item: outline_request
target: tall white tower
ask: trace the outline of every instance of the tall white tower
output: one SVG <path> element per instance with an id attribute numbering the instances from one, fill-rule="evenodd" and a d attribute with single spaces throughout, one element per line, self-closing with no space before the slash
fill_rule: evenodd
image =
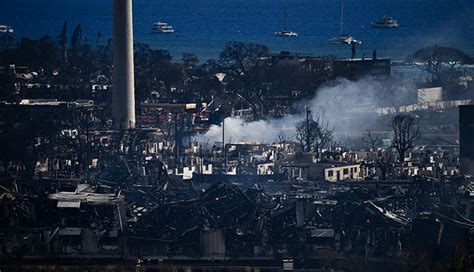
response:
<path id="1" fill-rule="evenodd" d="M 113 102 L 112 110 L 114 125 L 116 129 L 123 129 L 134 128 L 135 124 L 134 69 L 133 42 L 133 33 L 132 0 L 113 0 Z"/>

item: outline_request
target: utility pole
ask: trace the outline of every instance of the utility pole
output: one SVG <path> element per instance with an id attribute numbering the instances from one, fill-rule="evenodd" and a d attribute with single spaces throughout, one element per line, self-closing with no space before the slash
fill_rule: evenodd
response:
<path id="1" fill-rule="evenodd" d="M 179 154 L 180 162 L 182 162 L 181 160 L 183 152 L 183 149 L 181 145 L 183 144 L 183 140 L 185 140 L 185 133 L 187 133 L 187 131 L 185 129 L 184 118 L 186 118 L 186 112 L 180 114 L 181 121 L 180 124 L 180 133 L 179 131 L 180 138 L 179 145 L 180 143 L 179 150 Z"/>
<path id="2" fill-rule="evenodd" d="M 222 122 L 222 150 L 224 161 L 224 166 L 223 173 L 225 174 L 227 171 L 227 159 L 226 155 L 225 138 L 225 117 Z"/>
<path id="3" fill-rule="evenodd" d="M 175 158 L 175 167 L 178 168 L 178 163 L 179 147 L 179 143 L 178 120 L 178 113 L 176 110 L 174 120 L 175 121 L 174 125 L 175 133 L 175 148 L 174 152 Z"/>
<path id="4" fill-rule="evenodd" d="M 203 174 L 203 156 L 202 149 L 202 145 L 200 142 L 199 146 L 200 160 L 200 174 Z"/>
<path id="5" fill-rule="evenodd" d="M 89 181 L 89 152 L 88 152 L 90 147 L 89 142 L 89 112 L 87 112 L 86 119 L 86 136 L 85 141 L 86 149 L 85 153 L 86 157 L 86 179 L 88 183 Z"/>
<path id="6" fill-rule="evenodd" d="M 306 106 L 306 148 L 308 153 L 310 150 L 310 124 L 309 117 L 311 113 L 311 112 L 308 106 Z"/>

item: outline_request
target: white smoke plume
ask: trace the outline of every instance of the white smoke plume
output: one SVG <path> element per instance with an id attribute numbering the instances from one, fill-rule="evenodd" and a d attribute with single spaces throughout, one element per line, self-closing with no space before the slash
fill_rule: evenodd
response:
<path id="1" fill-rule="evenodd" d="M 357 81 L 350 81 L 346 79 L 339 79 L 319 89 L 315 97 L 307 103 L 314 112 L 324 113 L 330 124 L 335 127 L 335 136 L 338 141 L 344 138 L 350 138 L 361 136 L 368 130 L 376 130 L 387 129 L 384 118 L 381 118 L 376 112 L 376 108 L 384 107 L 405 105 L 416 101 L 416 88 L 409 82 L 394 81 L 390 79 L 378 80 L 367 78 Z"/>
<path id="2" fill-rule="evenodd" d="M 241 142 L 264 143 L 268 143 L 275 142 L 278 138 L 278 136 L 282 136 L 289 137 L 295 134 L 295 124 L 303 117 L 296 115 L 291 115 L 281 119 L 261 120 L 248 122 L 236 117 L 233 118 L 229 117 L 225 119 L 225 141 L 237 143 Z M 208 131 L 203 135 L 199 135 L 196 139 L 200 142 L 212 144 L 218 142 L 222 142 L 222 126 L 218 125 L 212 125 Z"/>
<path id="3" fill-rule="evenodd" d="M 357 81 L 350 81 L 346 79 L 339 79 L 320 88 L 313 99 L 299 103 L 295 106 L 302 114 L 290 115 L 280 119 L 263 120 L 247 122 L 239 118 L 225 118 L 225 142 L 243 142 L 266 143 L 276 142 L 280 136 L 291 139 L 296 133 L 295 124 L 304 119 L 304 108 L 309 106 L 313 114 L 324 114 L 325 118 L 335 130 L 335 136 L 337 140 L 365 133 L 367 129 L 381 128 L 379 117 L 375 112 L 375 108 L 388 105 L 393 106 L 404 104 L 416 97 L 416 89 L 409 84 L 386 80 L 378 81 L 370 79 L 364 79 Z M 204 135 L 200 135 L 196 138 L 199 142 L 211 144 L 222 141 L 222 127 L 214 124 Z"/>

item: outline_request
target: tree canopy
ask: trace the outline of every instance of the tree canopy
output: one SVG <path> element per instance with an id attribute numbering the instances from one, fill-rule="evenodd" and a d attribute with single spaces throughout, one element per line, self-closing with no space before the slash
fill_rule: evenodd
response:
<path id="1" fill-rule="evenodd" d="M 450 81 L 456 73 L 460 66 L 464 64 L 470 64 L 474 63 L 473 58 L 461 50 L 454 48 L 435 45 L 429 47 L 421 48 L 406 58 L 409 63 L 422 63 L 421 68 L 432 75 L 434 81 Z"/>
<path id="2" fill-rule="evenodd" d="M 223 67 L 225 68 L 227 72 L 236 75 L 244 75 L 246 74 L 257 65 L 259 58 L 266 56 L 268 56 L 269 52 L 268 48 L 264 45 L 255 44 L 251 43 L 235 42 L 228 42 L 225 46 L 219 57 Z"/>

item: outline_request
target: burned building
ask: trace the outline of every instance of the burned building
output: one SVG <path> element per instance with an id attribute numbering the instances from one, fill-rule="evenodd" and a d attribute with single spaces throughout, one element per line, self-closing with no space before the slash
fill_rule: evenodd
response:
<path id="1" fill-rule="evenodd" d="M 461 172 L 464 174 L 473 175 L 474 173 L 474 116 L 474 106 L 471 105 L 459 106 L 459 129 L 460 151 L 460 158 Z"/>
<path id="2" fill-rule="evenodd" d="M 226 50 L 238 48 L 225 60 L 225 51 L 219 61 L 199 64 L 196 57 L 185 56 L 184 65 L 173 61 L 168 52 L 139 44 L 133 50 L 132 0 L 114 0 L 113 41 L 104 47 L 97 42 L 90 59 L 77 66 L 61 53 L 68 53 L 63 34 L 58 66 L 45 69 L 40 63 L 31 70 L 13 66 L 0 70 L 0 86 L 8 87 L 7 101 L 0 103 L 0 169 L 0 271 L 110 271 L 203 271 L 218 270 L 270 271 L 293 270 L 344 271 L 420 271 L 472 270 L 474 265 L 474 183 L 471 178 L 474 162 L 472 107 L 464 106 L 460 109 L 461 166 L 465 175 L 460 174 L 456 143 L 442 146 L 410 145 L 399 161 L 389 136 L 391 132 L 375 126 L 364 147 L 341 142 L 328 123 L 325 130 L 323 114 L 314 120 L 314 130 L 310 124 L 309 113 L 298 123 L 304 101 L 315 94 L 318 99 L 327 96 L 319 90 L 338 77 L 353 79 L 391 76 L 391 59 L 377 59 L 375 50 L 372 58 L 354 59 L 341 59 L 331 56 L 322 57 L 289 53 L 271 54 L 265 49 L 255 55 L 256 46 L 233 42 Z M 323 103 L 311 103 L 313 108 L 327 106 L 351 115 L 366 116 L 378 114 L 377 107 L 387 114 L 376 121 L 382 124 L 392 114 L 425 111 L 439 124 L 444 109 L 460 104 L 443 100 L 442 89 L 419 89 L 417 105 L 366 103 L 342 92 Z M 227 118 L 239 118 L 241 122 L 255 120 L 264 125 L 254 128 L 255 139 L 245 141 L 246 126 L 226 123 Z M 334 129 L 363 125 L 362 121 L 331 114 L 336 121 Z M 274 117 L 283 117 L 278 125 L 285 135 L 266 127 Z M 57 42 L 43 38 L 42 42 L 54 47 Z M 83 58 L 89 47 L 85 44 L 79 58 Z M 365 97 L 370 86 L 362 89 L 361 96 Z M 438 126 L 441 132 L 452 126 Z M 394 87 L 389 93 L 399 94 Z"/>
<path id="3" fill-rule="evenodd" d="M 335 77 L 342 77 L 354 80 L 362 78 L 368 76 L 390 76 L 391 72 L 391 59 L 382 58 L 378 59 L 362 58 L 364 59 L 338 59 L 334 60 L 333 65 L 333 72 Z"/>

